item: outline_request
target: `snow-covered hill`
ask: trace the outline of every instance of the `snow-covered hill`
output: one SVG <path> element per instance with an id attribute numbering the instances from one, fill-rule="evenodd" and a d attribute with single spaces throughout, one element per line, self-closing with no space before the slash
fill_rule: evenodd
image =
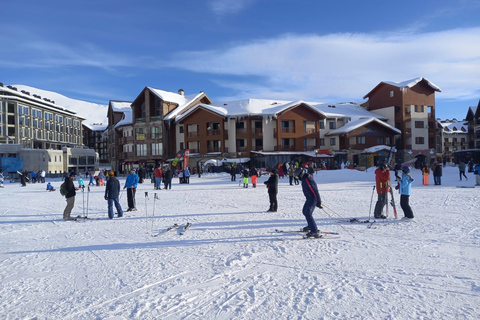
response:
<path id="1" fill-rule="evenodd" d="M 55 104 L 76 112 L 80 116 L 87 119 L 82 123 L 92 129 L 106 129 L 108 122 L 107 117 L 108 105 L 103 105 L 69 98 L 63 95 L 53 92 L 32 87 L 23 85 L 13 85 L 19 92 L 23 90 L 30 92 L 31 97 L 35 94 L 39 95 L 43 98 L 47 98 L 56 102 Z"/>
<path id="2" fill-rule="evenodd" d="M 314 216 L 321 230 L 340 233 L 340 239 L 322 240 L 300 240 L 300 234 L 278 234 L 275 229 L 297 230 L 306 225 L 302 212 L 304 197 L 300 186 L 290 186 L 286 179 L 280 179 L 278 196 L 279 208 L 278 213 L 267 213 L 268 197 L 263 175 L 257 188 L 242 188 L 225 173 L 190 178 L 191 184 L 179 184 L 176 178 L 171 190 L 154 190 L 150 182 L 139 185 L 136 197 L 138 212 L 126 212 L 123 218 L 107 219 L 103 187 L 92 187 L 90 193 L 78 192 L 73 214 L 80 214 L 88 206 L 89 217 L 96 219 L 83 222 L 66 222 L 61 219 L 66 200 L 57 192 L 47 192 L 42 184 L 30 184 L 23 189 L 18 183 L 7 183 L 0 191 L 0 314 L 2 319 L 252 319 L 480 319 L 480 219 L 479 188 L 457 188 L 457 186 L 474 186 L 474 174 L 468 174 L 469 180 L 459 182 L 457 167 L 444 168 L 442 186 L 423 186 L 420 171 L 415 169 L 411 202 L 416 222 L 403 222 L 393 219 L 378 221 L 369 229 L 366 223 L 348 223 L 351 218 L 369 219 L 374 181 L 373 170 L 362 172 L 351 170 L 322 171 L 315 175 L 326 211 L 316 209 Z M 192 226 L 184 236 L 175 231 L 156 237 L 151 236 L 174 224 L 191 222 Z M 120 200 L 125 209 L 127 200 L 123 190 Z M 61 182 L 53 181 L 58 190 Z M 395 192 L 398 207 L 399 195 Z"/>

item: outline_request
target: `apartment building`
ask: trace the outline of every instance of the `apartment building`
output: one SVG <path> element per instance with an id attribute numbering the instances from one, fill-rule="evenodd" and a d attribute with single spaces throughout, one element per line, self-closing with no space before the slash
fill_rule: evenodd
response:
<path id="1" fill-rule="evenodd" d="M 84 171 L 98 167 L 98 157 L 94 150 L 83 149 L 82 136 L 82 124 L 83 118 L 67 108 L 57 105 L 50 99 L 25 91 L 19 91 L 13 86 L 4 87 L 0 82 L 0 144 L 14 144 L 19 146 L 14 153 L 9 153 L 9 157 L 22 157 L 25 170 L 44 170 L 48 173 L 54 174 L 70 170 L 74 170 L 78 172 Z"/>
<path id="2" fill-rule="evenodd" d="M 480 99 L 477 106 L 473 106 L 469 107 L 466 118 L 465 119 L 468 123 L 468 149 L 480 149 Z"/>
<path id="3" fill-rule="evenodd" d="M 448 162 L 450 161 L 454 152 L 468 149 L 469 124 L 468 121 L 458 121 L 454 118 L 453 120 L 443 120 L 437 119 L 437 139 L 441 143 L 437 144 L 437 149 L 436 149 L 438 158 L 445 157 Z"/>
<path id="4" fill-rule="evenodd" d="M 398 83 L 389 81 L 381 82 L 366 95 L 365 94 L 364 99 L 368 98 L 367 107 L 368 110 L 384 116 L 389 124 L 400 130 L 402 134 L 395 142 L 397 150 L 397 161 L 402 162 L 408 160 L 420 154 L 431 156 L 434 152 L 436 145 L 435 132 L 436 128 L 435 111 L 435 92 L 441 92 L 440 88 L 425 78 L 420 77 L 414 79 Z"/>

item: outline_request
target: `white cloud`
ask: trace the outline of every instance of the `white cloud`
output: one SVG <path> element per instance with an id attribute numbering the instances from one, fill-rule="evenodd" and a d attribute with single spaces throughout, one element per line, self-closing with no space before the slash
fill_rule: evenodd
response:
<path id="1" fill-rule="evenodd" d="M 402 81 L 421 76 L 425 77 L 441 87 L 442 92 L 436 96 L 441 99 L 469 99 L 480 94 L 480 28 L 469 28 L 419 34 L 357 34 L 303 35 L 289 34 L 277 38 L 258 40 L 254 42 L 232 45 L 228 49 L 178 53 L 171 64 L 191 71 L 221 75 L 238 76 L 234 82 L 224 82 L 234 89 L 241 88 L 247 97 L 266 98 L 273 92 L 283 96 L 290 95 L 296 99 L 327 100 L 325 98 L 358 99 L 362 97 L 381 81 Z M 258 77 L 261 81 L 251 80 Z M 249 78 L 245 82 L 241 78 Z"/>

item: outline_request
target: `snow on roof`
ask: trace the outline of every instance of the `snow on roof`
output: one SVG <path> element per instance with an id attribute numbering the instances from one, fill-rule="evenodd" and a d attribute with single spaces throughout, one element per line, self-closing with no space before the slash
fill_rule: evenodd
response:
<path id="1" fill-rule="evenodd" d="M 443 130 L 443 133 L 449 134 L 462 133 L 467 133 L 468 131 L 468 121 L 451 121 L 445 120 L 447 121 L 438 121 L 438 123 L 442 126 Z"/>
<path id="2" fill-rule="evenodd" d="M 365 149 L 361 152 L 364 153 L 375 153 L 382 150 L 390 150 L 391 148 L 390 146 L 384 145 L 376 145 L 378 146 L 373 146 Z"/>
<path id="3" fill-rule="evenodd" d="M 226 116 L 228 112 L 225 108 L 204 104 L 199 104 L 194 107 L 188 110 L 184 113 L 180 115 L 179 115 L 175 118 L 175 122 L 178 122 L 192 113 L 199 108 L 203 108 L 212 112 L 220 115 L 221 116 Z"/>
<path id="4" fill-rule="evenodd" d="M 56 101 L 54 105 L 58 105 L 63 106 L 70 110 L 76 112 L 78 116 L 86 120 L 81 123 L 90 128 L 94 123 L 108 123 L 107 114 L 108 106 L 69 98 L 60 94 L 53 92 L 22 85 L 12 85 L 19 90 L 24 90 L 30 92 L 31 96 L 25 95 L 28 97 L 32 98 L 33 94 L 36 94 L 42 97 L 51 99 L 52 101 Z"/>
<path id="5" fill-rule="evenodd" d="M 374 117 L 383 120 L 387 120 L 387 118 L 375 113 L 371 112 L 367 110 L 363 107 L 356 103 L 351 102 L 345 103 L 330 104 L 324 103 L 317 103 L 311 102 L 311 104 L 321 112 L 328 118 L 341 117 L 345 118 L 346 117 L 351 118 L 351 120 L 357 119 L 368 118 Z"/>
<path id="6" fill-rule="evenodd" d="M 131 108 L 129 109 L 125 109 L 123 112 L 123 116 L 121 120 L 116 124 L 114 128 L 117 128 L 121 126 L 131 125 L 132 123 L 133 118 L 132 116 L 132 112 Z"/>
<path id="7" fill-rule="evenodd" d="M 381 82 L 366 95 L 364 97 L 365 100 L 376 88 L 382 84 L 386 84 L 398 87 L 402 89 L 405 88 L 411 88 L 418 84 L 420 82 L 424 80 L 426 81 L 431 88 L 435 91 L 441 92 L 441 89 L 436 85 L 427 79 L 422 77 L 418 77 L 413 79 L 404 81 L 403 82 L 383 81 Z"/>
<path id="8" fill-rule="evenodd" d="M 380 120 L 374 117 L 370 117 L 372 118 L 354 120 L 349 122 L 343 126 L 337 129 L 331 131 L 326 134 L 327 136 L 345 134 L 350 132 L 356 129 L 366 125 L 372 122 L 375 122 L 385 127 L 398 133 L 398 134 L 402 134 L 400 130 L 392 126 L 387 123 Z"/>
<path id="9" fill-rule="evenodd" d="M 164 120 L 168 120 L 173 119 L 178 115 L 182 113 L 185 109 L 189 107 L 192 102 L 199 100 L 203 96 L 207 95 L 203 92 L 198 93 L 200 94 L 184 95 L 180 94 L 157 89 L 149 87 L 147 88 L 156 95 L 162 100 L 168 102 L 172 102 L 178 105 L 178 107 L 164 117 Z"/>
<path id="10" fill-rule="evenodd" d="M 302 104 L 304 104 L 311 108 L 314 111 L 323 115 L 318 109 L 316 109 L 310 104 L 301 100 L 293 101 L 276 100 L 260 99 L 242 99 L 244 100 L 229 101 L 221 103 L 214 103 L 213 105 L 222 107 L 228 110 L 228 115 L 231 116 L 259 115 L 268 116 L 275 116 L 280 113 L 292 107 Z"/>
<path id="11" fill-rule="evenodd" d="M 131 110 L 131 103 L 133 102 L 121 101 L 110 101 L 110 106 L 111 106 L 113 111 L 116 112 L 123 112 L 127 110 Z"/>

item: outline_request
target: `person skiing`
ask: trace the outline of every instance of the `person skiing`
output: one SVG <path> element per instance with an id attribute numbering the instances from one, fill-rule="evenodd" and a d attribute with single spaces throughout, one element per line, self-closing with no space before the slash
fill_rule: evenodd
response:
<path id="1" fill-rule="evenodd" d="M 243 182 L 244 188 L 248 188 L 249 179 L 249 175 L 250 175 L 248 167 L 245 167 L 243 171 Z"/>
<path id="2" fill-rule="evenodd" d="M 250 175 L 253 188 L 256 188 L 257 184 L 258 173 L 254 165 L 250 170 Z"/>
<path id="3" fill-rule="evenodd" d="M 276 169 L 272 169 L 270 172 L 270 176 L 268 180 L 264 182 L 264 183 L 268 189 L 268 193 L 269 197 L 270 207 L 267 211 L 268 212 L 277 212 L 278 206 L 277 198 L 278 188 L 278 176 L 276 172 Z"/>
<path id="4" fill-rule="evenodd" d="M 302 181 L 302 190 L 306 199 L 302 211 L 303 215 L 304 215 L 308 225 L 304 230 L 309 231 L 306 235 L 307 238 L 320 238 L 319 230 L 315 221 L 313 217 L 313 212 L 315 207 L 322 208 L 321 203 L 321 199 L 318 190 L 317 185 L 313 178 L 312 174 L 305 172 L 307 170 L 302 168 L 297 168 L 294 174 Z"/>
<path id="5" fill-rule="evenodd" d="M 468 179 L 466 175 L 465 174 L 466 164 L 462 161 L 460 161 L 459 165 L 458 163 L 459 175 L 460 181 L 462 181 L 462 174 L 468 182 Z"/>
<path id="6" fill-rule="evenodd" d="M 74 220 L 76 219 L 71 217 L 71 212 L 74 206 L 75 201 L 76 191 L 80 189 L 76 188 L 75 188 L 73 180 L 74 180 L 76 176 L 75 172 L 72 171 L 69 175 L 69 177 L 65 180 L 67 193 L 65 196 L 67 204 L 64 210 L 63 215 L 63 220 L 67 221 L 70 220 Z"/>
<path id="7" fill-rule="evenodd" d="M 124 189 L 127 188 L 127 197 L 128 207 L 127 212 L 134 211 L 136 211 L 135 195 L 137 186 L 138 186 L 139 178 L 137 174 L 136 173 L 135 168 L 130 169 L 130 173 L 127 177 L 125 182 Z"/>
<path id="8" fill-rule="evenodd" d="M 414 180 L 410 175 L 410 169 L 407 165 L 402 168 L 402 177 L 397 179 L 400 183 L 400 187 L 399 191 L 400 195 L 400 204 L 405 216 L 401 219 L 405 220 L 409 220 L 414 218 L 413 212 L 409 204 L 409 199 L 411 192 L 411 185 Z"/>
<path id="9" fill-rule="evenodd" d="M 123 217 L 123 211 L 119 201 L 120 188 L 120 184 L 118 180 L 114 175 L 114 171 L 108 171 L 108 179 L 106 183 L 105 193 L 104 197 L 108 204 L 108 215 L 109 219 L 113 219 L 114 215 L 113 208 L 114 203 L 119 217 Z"/>
<path id="10" fill-rule="evenodd" d="M 383 209 L 387 203 L 387 193 L 389 192 L 390 180 L 390 170 L 386 165 L 382 163 L 375 171 L 375 176 L 377 193 L 378 197 L 375 207 L 374 212 L 374 219 L 386 219 L 386 216 L 382 214 Z"/>

